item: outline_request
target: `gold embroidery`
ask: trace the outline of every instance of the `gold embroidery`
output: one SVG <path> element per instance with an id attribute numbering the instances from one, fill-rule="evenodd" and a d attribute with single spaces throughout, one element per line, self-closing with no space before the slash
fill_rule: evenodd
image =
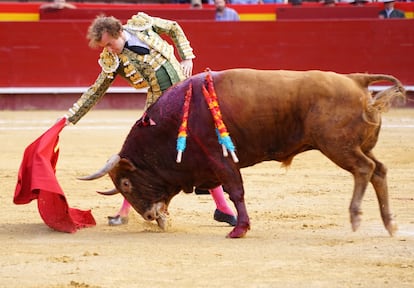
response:
<path id="1" fill-rule="evenodd" d="M 147 82 L 143 79 L 141 75 L 136 69 L 133 64 L 130 63 L 129 59 L 126 55 L 122 54 L 119 55 L 120 60 L 123 64 L 124 68 L 125 77 L 129 78 L 130 81 L 129 81 L 131 85 L 135 88 L 143 88 L 148 86 Z"/>
<path id="2" fill-rule="evenodd" d="M 113 77 L 112 73 L 116 71 L 119 65 L 119 57 L 114 53 L 110 52 L 105 48 L 103 50 L 100 55 L 100 59 L 98 61 L 99 65 L 101 66 L 103 71 L 107 73 L 112 75 L 112 77 Z"/>
<path id="3" fill-rule="evenodd" d="M 142 12 L 137 13 L 139 14 L 133 16 L 130 20 L 127 21 L 127 25 L 126 26 L 129 30 L 136 31 L 142 31 L 146 30 L 152 26 L 153 24 L 153 18 L 146 14 Z"/>

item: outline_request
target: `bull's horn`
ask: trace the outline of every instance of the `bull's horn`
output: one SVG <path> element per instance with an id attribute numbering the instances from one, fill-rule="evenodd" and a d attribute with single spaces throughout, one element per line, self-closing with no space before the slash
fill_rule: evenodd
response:
<path id="1" fill-rule="evenodd" d="M 102 195 L 109 196 L 111 196 L 119 193 L 119 191 L 115 188 L 112 189 L 107 191 L 95 191 L 98 193 Z"/>
<path id="2" fill-rule="evenodd" d="M 83 180 L 92 180 L 97 179 L 107 174 L 110 170 L 114 168 L 116 164 L 120 161 L 120 156 L 116 154 L 109 159 L 103 168 L 93 174 L 88 176 L 79 177 L 76 179 Z"/>

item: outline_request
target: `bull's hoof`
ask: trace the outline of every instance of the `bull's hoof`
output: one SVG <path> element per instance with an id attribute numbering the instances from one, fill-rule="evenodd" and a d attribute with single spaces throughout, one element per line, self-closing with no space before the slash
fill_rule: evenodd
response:
<path id="1" fill-rule="evenodd" d="M 158 225 L 159 228 L 163 230 L 166 230 L 167 224 L 167 216 L 165 215 L 160 215 L 160 217 L 156 219 L 156 221 Z"/>
<path id="2" fill-rule="evenodd" d="M 237 218 L 235 216 L 224 213 L 217 209 L 216 209 L 214 213 L 214 220 L 218 221 L 219 222 L 223 222 L 227 223 L 232 226 L 236 226 L 237 222 Z"/>
<path id="3" fill-rule="evenodd" d="M 394 236 L 398 229 L 398 226 L 396 222 L 392 221 L 390 221 L 386 226 L 386 230 L 387 230 L 390 236 Z"/>
<path id="4" fill-rule="evenodd" d="M 108 216 L 108 225 L 111 226 L 116 226 L 123 225 L 128 223 L 128 217 L 122 217 L 119 215 L 115 215 L 117 216 Z"/>
<path id="5" fill-rule="evenodd" d="M 227 236 L 226 238 L 240 238 L 244 237 L 249 229 L 248 227 L 244 227 L 236 226 Z"/>
<path id="6" fill-rule="evenodd" d="M 353 232 L 357 231 L 360 226 L 362 219 L 361 217 L 362 213 L 363 212 L 359 212 L 353 213 L 351 211 L 351 222 L 352 230 Z"/>

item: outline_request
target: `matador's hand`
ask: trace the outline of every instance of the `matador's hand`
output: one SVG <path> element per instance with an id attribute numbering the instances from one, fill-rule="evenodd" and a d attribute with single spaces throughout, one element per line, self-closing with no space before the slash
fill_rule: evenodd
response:
<path id="1" fill-rule="evenodd" d="M 192 74 L 193 67 L 193 63 L 192 59 L 182 60 L 181 64 L 183 71 L 185 77 L 187 78 L 191 76 Z"/>

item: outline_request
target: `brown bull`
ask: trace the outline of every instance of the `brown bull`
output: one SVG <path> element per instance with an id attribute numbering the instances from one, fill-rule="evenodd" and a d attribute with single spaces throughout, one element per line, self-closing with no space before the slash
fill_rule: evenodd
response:
<path id="1" fill-rule="evenodd" d="M 381 122 L 381 113 L 389 108 L 393 99 L 397 97 L 405 98 L 405 90 L 395 77 L 384 75 L 354 74 L 343 75 L 331 72 L 311 71 L 302 72 L 290 71 L 262 71 L 247 69 L 234 69 L 219 72 L 212 72 L 216 92 L 222 117 L 236 148 L 238 164 L 230 157 L 224 157 L 222 147 L 218 142 L 213 119 L 202 93 L 202 86 L 206 85 L 206 72 L 196 75 L 171 88 L 153 105 L 146 111 L 146 115 L 133 126 L 120 152 L 101 171 L 83 179 L 94 179 L 108 172 L 118 190 L 146 220 L 156 220 L 162 228 L 165 223 L 165 215 L 171 199 L 182 190 L 187 193 L 192 192 L 194 186 L 207 189 L 223 184 L 237 210 L 238 222 L 228 236 L 234 238 L 243 237 L 251 226 L 245 204 L 243 183 L 239 169 L 265 161 L 276 160 L 288 166 L 295 155 L 308 150 L 317 149 L 340 167 L 350 172 L 354 178 L 354 188 L 349 211 L 353 231 L 360 226 L 361 202 L 369 181 L 373 185 L 378 199 L 382 219 L 386 229 L 391 235 L 397 230 L 389 206 L 385 166 L 374 157 L 372 150 L 377 143 Z M 192 82 L 192 97 L 189 110 L 187 147 L 183 154 L 181 163 L 176 162 L 176 139 L 183 115 L 184 95 Z M 368 85 L 379 81 L 392 81 L 393 86 L 373 96 L 367 89 Z M 149 119 L 153 120 L 157 125 L 147 125 Z"/>

